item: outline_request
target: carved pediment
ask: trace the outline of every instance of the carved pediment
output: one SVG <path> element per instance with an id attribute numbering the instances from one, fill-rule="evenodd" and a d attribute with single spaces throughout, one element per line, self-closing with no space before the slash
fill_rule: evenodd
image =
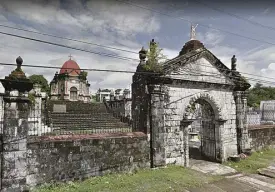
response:
<path id="1" fill-rule="evenodd" d="M 232 71 L 228 68 L 210 52 L 205 49 L 201 49 L 178 57 L 170 61 L 173 61 L 165 64 L 165 70 L 166 76 L 173 79 L 177 79 L 195 81 L 214 83 L 224 84 L 228 84 L 233 85 L 234 83 L 232 79 Z"/>

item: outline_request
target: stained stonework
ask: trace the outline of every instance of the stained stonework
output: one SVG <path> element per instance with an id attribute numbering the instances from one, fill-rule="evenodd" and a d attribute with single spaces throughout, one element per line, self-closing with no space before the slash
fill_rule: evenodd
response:
<path id="1" fill-rule="evenodd" d="M 81 180 L 94 176 L 101 176 L 107 174 L 118 172 L 132 172 L 140 168 L 145 168 L 149 167 L 149 147 L 147 137 L 144 133 L 123 133 L 117 134 L 107 134 L 71 136 L 58 136 L 39 138 L 29 138 L 27 146 L 28 170 L 26 179 L 27 185 L 31 188 L 37 185 L 54 182 L 66 181 Z"/>
<path id="2" fill-rule="evenodd" d="M 5 96 L 4 99 L 4 114 L 3 137 L 3 152 L 2 156 L 3 156 L 2 168 L 3 172 L 2 179 L 2 191 L 22 191 L 26 189 L 27 163 L 26 155 L 28 128 L 29 99 L 22 97 L 17 97 Z"/>
<path id="3" fill-rule="evenodd" d="M 245 91 L 250 86 L 236 70 L 232 70 L 227 67 L 198 41 L 196 40 L 195 44 L 191 41 L 186 44 L 183 49 L 177 57 L 166 62 L 163 66 L 163 74 L 152 76 L 142 74 L 144 71 L 142 65 L 147 65 L 142 58 L 137 69 L 137 73 L 133 76 L 132 93 L 132 113 L 134 126 L 140 129 L 144 128 L 144 131 L 151 134 L 151 145 L 153 149 L 151 153 L 153 166 L 158 166 L 160 161 L 162 165 L 167 164 L 176 164 L 188 166 L 189 152 L 188 131 L 193 121 L 196 120 L 193 114 L 192 109 L 195 103 L 202 101 L 208 105 L 213 111 L 213 117 L 202 122 L 211 121 L 210 124 L 202 124 L 209 127 L 203 127 L 203 138 L 204 145 L 201 150 L 209 155 L 212 160 L 221 162 L 226 160 L 229 156 L 238 154 L 244 149 L 249 147 L 249 143 L 247 139 L 247 125 L 244 113 L 246 105 L 246 98 Z M 236 92 L 240 92 L 240 98 L 236 99 Z M 159 94 L 155 91 L 160 89 Z M 208 140 L 204 138 L 212 138 Z"/>
<path id="4" fill-rule="evenodd" d="M 220 153 L 220 158 L 225 159 L 231 155 L 237 154 L 236 121 L 236 110 L 233 93 L 225 89 L 213 90 L 206 89 L 202 87 L 198 87 L 194 88 L 192 85 L 186 86 L 183 85 L 179 86 L 168 86 L 168 93 L 170 98 L 170 102 L 166 104 L 165 111 L 165 128 L 167 135 L 167 147 L 166 154 L 167 152 L 166 161 L 168 163 L 172 163 L 176 162 L 182 155 L 180 149 L 182 145 L 183 135 L 184 130 L 181 130 L 180 127 L 181 121 L 185 119 L 186 111 L 189 105 L 193 103 L 199 99 L 203 99 L 207 101 L 213 108 L 215 114 L 216 126 L 216 138 L 217 146 L 216 150 L 217 154 Z M 224 124 L 218 125 L 220 119 L 226 120 Z M 192 117 L 187 117 L 186 119 L 192 119 Z"/>

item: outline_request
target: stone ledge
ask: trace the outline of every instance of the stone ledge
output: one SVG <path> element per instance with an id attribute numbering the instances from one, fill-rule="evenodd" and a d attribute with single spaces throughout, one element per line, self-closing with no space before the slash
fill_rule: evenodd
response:
<path id="1" fill-rule="evenodd" d="M 248 125 L 248 130 L 252 130 L 263 129 L 273 129 L 274 128 L 275 130 L 275 125 L 250 125 L 249 127 Z"/>
<path id="2" fill-rule="evenodd" d="M 130 133 L 108 133 L 94 134 L 76 135 L 68 135 L 50 136 L 37 136 L 29 137 L 28 139 L 28 143 L 38 142 L 43 141 L 60 141 L 73 140 L 92 139 L 100 139 L 119 138 L 136 138 L 140 137 L 141 138 L 146 137 L 147 139 L 147 135 L 145 133 L 141 132 L 132 132 Z"/>

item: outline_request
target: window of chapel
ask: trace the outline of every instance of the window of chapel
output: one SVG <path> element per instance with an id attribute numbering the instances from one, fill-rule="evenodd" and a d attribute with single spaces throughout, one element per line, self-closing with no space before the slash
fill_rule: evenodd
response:
<path id="1" fill-rule="evenodd" d="M 71 87 L 70 90 L 70 99 L 73 100 L 77 100 L 77 88 L 75 87 Z"/>

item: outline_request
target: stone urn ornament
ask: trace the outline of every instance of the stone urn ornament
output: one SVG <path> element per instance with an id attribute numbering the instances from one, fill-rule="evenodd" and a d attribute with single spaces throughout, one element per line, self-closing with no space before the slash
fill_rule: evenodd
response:
<path id="1" fill-rule="evenodd" d="M 5 77 L 5 78 L 0 80 L 2 84 L 6 91 L 10 92 L 11 91 L 16 90 L 20 93 L 23 93 L 28 92 L 33 89 L 33 84 L 26 76 L 21 67 L 23 63 L 23 59 L 19 56 L 16 60 L 17 67 L 16 69 L 12 71 L 10 75 Z"/>

